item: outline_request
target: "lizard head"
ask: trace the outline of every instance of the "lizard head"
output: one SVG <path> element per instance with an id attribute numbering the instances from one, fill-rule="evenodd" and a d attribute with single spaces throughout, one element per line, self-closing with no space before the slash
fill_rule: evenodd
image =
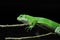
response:
<path id="1" fill-rule="evenodd" d="M 17 19 L 17 20 L 22 22 L 23 23 L 27 23 L 28 21 L 28 17 L 30 16 L 26 14 L 22 14 L 18 16 Z"/>

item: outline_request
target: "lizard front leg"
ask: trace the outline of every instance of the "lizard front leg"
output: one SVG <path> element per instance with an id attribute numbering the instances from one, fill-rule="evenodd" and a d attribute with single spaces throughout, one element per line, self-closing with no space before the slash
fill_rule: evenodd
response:
<path id="1" fill-rule="evenodd" d="M 28 27 L 24 28 L 28 31 L 30 30 L 31 31 L 35 25 L 37 23 L 32 22 L 34 23 L 31 23 Z"/>

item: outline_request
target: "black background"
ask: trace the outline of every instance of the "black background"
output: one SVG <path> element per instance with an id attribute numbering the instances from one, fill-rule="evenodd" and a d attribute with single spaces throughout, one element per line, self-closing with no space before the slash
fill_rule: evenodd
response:
<path id="1" fill-rule="evenodd" d="M 60 5 L 59 7 L 59 1 L 54 0 L 44 1 L 45 0 L 39 1 L 34 0 L 36 1 L 22 1 L 16 0 L 18 1 L 13 1 L 9 0 L 11 1 L 4 1 L 0 2 L 0 25 L 2 22 L 2 24 L 6 24 L 10 23 L 8 24 L 12 23 L 16 23 L 16 19 L 18 15 L 23 14 L 27 14 L 35 16 L 39 16 L 40 18 L 40 16 L 48 18 L 60 23 L 60 20 L 59 22 L 60 18 L 59 12 L 60 14 L 59 9 Z M 57 4 L 57 2 L 58 2 L 58 3 Z M 3 23 L 3 22 L 4 22 L 5 23 Z"/>
<path id="2" fill-rule="evenodd" d="M 16 0 L 17 1 L 13 0 L 15 1 L 8 0 L 10 1 L 3 1 L 1 2 L 0 0 L 0 24 L 15 24 L 20 23 L 16 20 L 17 16 L 19 16 L 21 14 L 28 14 L 34 16 L 43 17 L 48 18 L 59 23 L 60 23 L 60 16 L 59 13 L 60 15 L 60 10 L 59 1 L 53 0 L 51 0 L 47 1 L 49 0 L 45 1 L 46 0 L 39 1 L 35 0 L 33 1 L 29 0 L 25 1 L 26 0 L 22 1 Z"/>

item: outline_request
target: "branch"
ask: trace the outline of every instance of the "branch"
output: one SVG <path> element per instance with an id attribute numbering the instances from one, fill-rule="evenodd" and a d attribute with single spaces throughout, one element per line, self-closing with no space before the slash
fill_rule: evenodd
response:
<path id="1" fill-rule="evenodd" d="M 20 26 L 24 26 L 29 24 L 15 24 L 13 25 L 0 25 L 0 27 L 11 27 Z"/>
<path id="2" fill-rule="evenodd" d="M 35 38 L 41 37 L 53 34 L 56 34 L 51 32 L 49 33 L 40 35 L 34 36 L 22 37 L 18 38 L 12 37 L 7 37 L 4 39 L 24 39 Z"/>

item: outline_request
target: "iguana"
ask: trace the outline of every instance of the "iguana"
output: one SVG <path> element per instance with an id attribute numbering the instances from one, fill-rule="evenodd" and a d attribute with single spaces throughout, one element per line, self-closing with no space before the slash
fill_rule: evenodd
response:
<path id="1" fill-rule="evenodd" d="M 27 27 L 29 30 L 33 30 L 31 29 L 35 26 L 33 25 L 36 25 L 37 23 L 47 25 L 49 29 L 50 28 L 56 30 L 54 32 L 60 35 L 60 24 L 54 21 L 53 21 L 50 19 L 42 17 L 37 17 L 25 14 L 22 14 L 18 16 L 17 19 L 18 21 L 22 21 L 24 23 L 28 23 L 30 25 Z"/>

